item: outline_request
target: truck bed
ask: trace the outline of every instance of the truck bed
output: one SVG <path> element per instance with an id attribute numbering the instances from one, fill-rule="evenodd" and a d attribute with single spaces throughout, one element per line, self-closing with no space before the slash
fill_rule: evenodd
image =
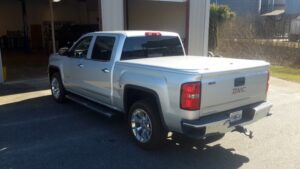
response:
<path id="1" fill-rule="evenodd" d="M 158 67 L 177 70 L 182 70 L 191 72 L 204 73 L 212 73 L 236 70 L 251 68 L 258 67 L 264 67 L 269 65 L 270 64 L 264 61 L 252 60 L 241 59 L 223 58 L 217 58 L 201 56 L 171 56 L 169 57 L 161 57 L 151 58 L 137 59 L 121 61 L 121 62 L 128 63 L 132 63 L 145 65 L 154 67 Z"/>
<path id="2" fill-rule="evenodd" d="M 231 109 L 238 107 L 260 102 L 266 100 L 266 93 L 269 63 L 263 61 L 239 59 L 223 58 L 216 58 L 196 56 L 174 56 L 172 57 L 161 57 L 120 61 L 124 63 L 130 63 L 136 65 L 143 65 L 143 67 L 147 67 L 155 69 L 162 69 L 166 71 L 171 71 L 177 73 L 181 73 L 194 74 L 200 80 L 202 85 L 201 94 L 201 110 L 198 112 L 200 117 Z"/>
<path id="3" fill-rule="evenodd" d="M 127 63 L 132 63 L 144 65 L 153 67 L 157 67 L 176 70 L 179 71 L 193 72 L 203 74 L 211 74 L 220 72 L 224 73 L 225 72 L 229 72 L 244 69 L 242 70 L 257 68 L 266 68 L 269 66 L 269 62 L 253 60 L 240 59 L 222 58 L 218 58 L 199 56 L 170 56 L 172 57 L 167 57 L 147 58 L 143 59 L 125 60 L 120 62 Z"/>

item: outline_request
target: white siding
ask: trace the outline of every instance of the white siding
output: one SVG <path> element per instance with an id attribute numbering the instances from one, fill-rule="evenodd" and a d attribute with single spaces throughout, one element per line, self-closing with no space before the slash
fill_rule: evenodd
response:
<path id="1" fill-rule="evenodd" d="M 209 14 L 210 0 L 190 0 L 190 11 L 189 16 L 190 14 L 189 27 L 189 33 L 188 50 L 188 54 L 191 55 L 207 55 L 208 49 L 208 45 L 209 25 Z"/>
<path id="2" fill-rule="evenodd" d="M 102 18 L 102 23 L 103 31 L 112 30 L 123 30 L 124 28 L 124 13 L 123 0 L 101 0 Z"/>

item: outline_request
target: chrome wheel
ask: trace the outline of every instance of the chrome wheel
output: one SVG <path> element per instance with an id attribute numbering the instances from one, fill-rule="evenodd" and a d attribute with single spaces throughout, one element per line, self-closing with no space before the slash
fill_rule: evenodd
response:
<path id="1" fill-rule="evenodd" d="M 61 94 L 60 90 L 59 83 L 56 77 L 53 77 L 52 81 L 51 82 L 51 90 L 54 97 L 54 98 L 58 99 L 60 96 L 60 92 Z"/>
<path id="2" fill-rule="evenodd" d="M 132 113 L 131 120 L 131 125 L 132 131 L 135 137 L 139 142 L 144 143 L 148 142 L 151 138 L 152 134 L 152 124 L 150 118 L 146 112 L 142 109 L 137 109 Z"/>

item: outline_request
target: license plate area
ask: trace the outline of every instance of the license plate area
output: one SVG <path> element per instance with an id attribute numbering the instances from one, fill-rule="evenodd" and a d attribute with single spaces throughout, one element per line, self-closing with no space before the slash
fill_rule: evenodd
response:
<path id="1" fill-rule="evenodd" d="M 241 120 L 243 115 L 243 111 L 241 109 L 240 111 L 236 111 L 229 114 L 229 119 L 230 123 L 234 123 Z"/>

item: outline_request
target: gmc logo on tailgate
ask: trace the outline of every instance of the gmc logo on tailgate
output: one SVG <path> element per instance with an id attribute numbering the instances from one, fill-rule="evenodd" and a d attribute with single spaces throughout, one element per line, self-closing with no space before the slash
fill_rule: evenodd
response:
<path id="1" fill-rule="evenodd" d="M 241 78 L 236 78 L 234 81 L 234 87 L 232 93 L 232 94 L 236 94 L 243 93 L 246 91 L 246 87 L 243 85 L 245 85 L 245 81 L 246 81 L 245 77 L 239 77 Z"/>
<path id="2" fill-rule="evenodd" d="M 236 95 L 234 94 L 237 94 L 246 92 L 246 87 L 244 86 L 242 87 L 237 87 L 233 88 L 232 93 L 232 94 Z"/>

